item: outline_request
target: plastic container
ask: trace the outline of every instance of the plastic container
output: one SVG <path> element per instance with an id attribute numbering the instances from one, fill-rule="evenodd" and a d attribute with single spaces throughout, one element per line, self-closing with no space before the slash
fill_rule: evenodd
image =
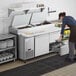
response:
<path id="1" fill-rule="evenodd" d="M 8 40 L 7 41 L 7 47 L 13 47 L 13 43 L 14 44 L 12 39 Z"/>
<path id="2" fill-rule="evenodd" d="M 62 46 L 60 52 L 61 57 L 62 56 L 70 53 L 69 52 L 68 40 L 65 40 L 64 43 L 65 45 Z"/>
<path id="3" fill-rule="evenodd" d="M 0 49 L 8 48 L 7 47 L 7 42 L 5 41 L 1 41 L 0 44 Z"/>

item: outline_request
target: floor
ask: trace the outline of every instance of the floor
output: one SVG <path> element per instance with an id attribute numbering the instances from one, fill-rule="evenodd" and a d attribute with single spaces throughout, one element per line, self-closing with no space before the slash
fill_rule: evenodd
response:
<path id="1" fill-rule="evenodd" d="M 48 73 L 41 76 L 76 76 L 76 63 L 71 65 L 70 65 L 62 68 Z"/>
<path id="2" fill-rule="evenodd" d="M 1 64 L 0 67 L 0 72 L 4 71 L 15 68 L 20 66 L 25 65 L 25 63 L 21 61 L 17 61 L 13 62 L 13 61 L 5 64 Z"/>
<path id="3" fill-rule="evenodd" d="M 73 64 L 62 68 L 61 68 L 51 72 L 47 73 L 41 76 L 76 76 L 76 63 Z M 0 65 L 0 72 L 8 70 L 14 68 L 27 64 L 29 63 L 24 63 L 24 62 L 17 60 L 19 61 L 12 62 L 5 64 Z M 35 61 L 35 60 L 34 59 L 34 61 Z M 30 61 L 30 63 L 31 63 L 31 62 Z"/>
<path id="4" fill-rule="evenodd" d="M 0 65 L 0 72 L 1 72 L 11 69 L 24 65 L 37 61 L 43 59 L 48 58 L 48 57 L 56 55 L 57 54 L 52 54 L 54 55 L 47 55 L 40 57 L 36 59 L 30 60 L 24 63 L 24 62 L 20 60 L 16 60 L 15 62 L 11 61 L 13 62 L 10 62 L 3 64 Z"/>

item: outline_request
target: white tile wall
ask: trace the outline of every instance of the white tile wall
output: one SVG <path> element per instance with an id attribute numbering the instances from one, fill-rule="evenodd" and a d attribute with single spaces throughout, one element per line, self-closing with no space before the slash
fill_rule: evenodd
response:
<path id="1" fill-rule="evenodd" d="M 19 5 L 14 5 L 14 4 L 19 3 L 28 2 L 26 1 L 31 2 L 33 2 L 35 0 L 0 0 L 0 34 L 3 34 L 8 33 L 8 28 L 10 23 L 8 22 L 11 22 L 7 20 L 9 20 L 8 15 L 8 7 L 12 6 L 14 6 L 12 5 L 17 6 Z"/>

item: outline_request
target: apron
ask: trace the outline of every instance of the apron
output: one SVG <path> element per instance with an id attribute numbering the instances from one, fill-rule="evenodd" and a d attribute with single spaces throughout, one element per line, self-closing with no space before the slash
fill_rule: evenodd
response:
<path id="1" fill-rule="evenodd" d="M 74 25 L 68 27 L 70 27 L 70 34 L 69 41 L 72 42 L 76 42 L 76 26 Z"/>

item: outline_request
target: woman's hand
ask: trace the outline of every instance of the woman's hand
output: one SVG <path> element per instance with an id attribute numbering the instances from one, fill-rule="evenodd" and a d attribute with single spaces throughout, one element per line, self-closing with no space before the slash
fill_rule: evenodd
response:
<path id="1" fill-rule="evenodd" d="M 57 41 L 60 42 L 62 41 L 62 36 L 61 34 Z"/>

